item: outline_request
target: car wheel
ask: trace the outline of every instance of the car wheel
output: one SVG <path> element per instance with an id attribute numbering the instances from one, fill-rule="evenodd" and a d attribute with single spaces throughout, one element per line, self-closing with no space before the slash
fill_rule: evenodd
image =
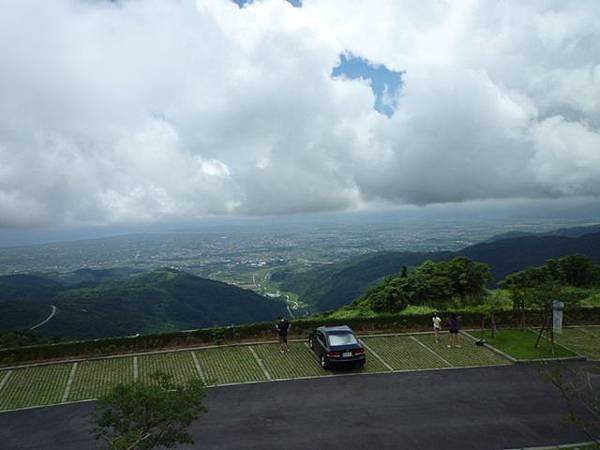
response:
<path id="1" fill-rule="evenodd" d="M 329 366 L 326 356 L 325 358 L 325 355 L 321 355 L 320 361 L 321 363 L 321 367 L 326 370 L 330 367 Z"/>

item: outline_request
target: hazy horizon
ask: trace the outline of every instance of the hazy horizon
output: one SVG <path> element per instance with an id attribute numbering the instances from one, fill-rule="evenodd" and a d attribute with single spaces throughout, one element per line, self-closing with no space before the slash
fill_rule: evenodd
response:
<path id="1" fill-rule="evenodd" d="M 343 226 L 361 228 L 372 226 L 385 226 L 394 227 L 401 233 L 402 227 L 426 222 L 483 223 L 500 222 L 499 226 L 490 228 L 497 231 L 501 227 L 508 231 L 518 231 L 522 229 L 542 231 L 563 226 L 568 227 L 600 223 L 600 204 L 594 199 L 579 199 L 575 201 L 530 201 L 492 203 L 488 202 L 479 203 L 475 202 L 456 205 L 434 205 L 426 207 L 392 208 L 355 212 L 338 212 L 269 216 L 218 216 L 195 220 L 116 224 L 109 226 L 85 226 L 20 229 L 0 229 L 0 247 L 13 247 L 94 239 L 133 234 L 154 233 L 221 231 L 229 232 L 238 230 L 255 231 L 281 231 L 291 228 L 297 231 L 313 228 L 327 228 Z"/>

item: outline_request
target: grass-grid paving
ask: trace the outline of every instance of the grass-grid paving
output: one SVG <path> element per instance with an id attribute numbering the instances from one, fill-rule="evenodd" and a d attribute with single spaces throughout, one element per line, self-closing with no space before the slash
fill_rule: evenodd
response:
<path id="1" fill-rule="evenodd" d="M 41 366 L 14 370 L 13 371 L 0 393 L 0 409 L 2 410 L 60 403 L 62 399 L 68 380 L 72 365 L 70 364 L 60 364 L 56 365 Z"/>
<path id="2" fill-rule="evenodd" d="M 80 400 L 96 398 L 105 394 L 113 387 L 118 384 L 127 384 L 133 382 L 133 358 L 129 357 L 123 357 L 110 359 L 91 361 L 85 361 L 79 364 L 77 369 L 75 375 L 68 400 Z"/>
<path id="3" fill-rule="evenodd" d="M 154 382 L 151 375 L 156 372 L 160 372 L 173 376 L 172 381 L 177 384 L 182 384 L 194 378 L 200 378 L 193 361 L 191 352 L 174 352 L 172 353 L 166 353 L 142 356 L 138 357 L 138 367 L 140 380 L 151 383 Z"/>
<path id="4" fill-rule="evenodd" d="M 329 373 L 321 368 L 312 351 L 304 343 L 294 342 L 289 344 L 289 352 L 281 354 L 279 344 L 263 344 L 254 346 L 255 351 L 264 364 L 271 377 L 275 379 L 283 379 L 326 375 Z"/>
<path id="5" fill-rule="evenodd" d="M 434 368 L 449 367 L 444 361 L 429 351 L 409 336 L 391 336 L 389 337 L 381 337 L 363 338 L 366 344 L 371 348 L 388 364 L 395 370 L 425 369 Z"/>
<path id="6" fill-rule="evenodd" d="M 570 357 L 577 356 L 572 351 L 562 346 L 555 342 L 554 349 L 554 353 L 552 353 L 551 344 L 545 336 L 540 339 L 538 348 L 534 347 L 538 336 L 538 332 L 527 329 L 523 330 L 517 329 L 501 329 L 496 331 L 496 337 L 493 339 L 486 333 L 485 338 L 489 344 L 514 358 L 522 360 L 527 360 L 547 358 Z"/>
<path id="7" fill-rule="evenodd" d="M 333 374 L 356 373 L 372 373 L 389 372 L 389 369 L 367 349 L 366 349 L 366 363 L 364 367 L 359 369 L 353 368 L 339 368 L 332 372 Z"/>
<path id="8" fill-rule="evenodd" d="M 199 350 L 195 352 L 197 356 L 208 385 L 212 385 L 258 381 L 264 381 L 266 378 L 261 368 L 251 352 L 249 346 L 234 346 L 230 347 L 214 348 L 209 349 Z"/>
<path id="9" fill-rule="evenodd" d="M 555 335 L 559 343 L 574 351 L 591 359 L 600 359 L 600 329 L 597 329 L 590 333 L 590 328 L 583 328 L 574 327 L 572 328 L 563 328 L 562 333 Z"/>
<path id="10" fill-rule="evenodd" d="M 600 339 L 600 327 L 598 326 L 587 326 L 585 327 L 575 327 L 582 330 L 588 334 L 595 336 L 595 337 Z M 562 328 L 565 329 L 570 329 L 570 327 L 568 328 Z"/>
<path id="11" fill-rule="evenodd" d="M 464 336 L 458 336 L 458 347 L 447 348 L 450 342 L 450 338 L 448 334 L 444 334 L 440 336 L 439 343 L 436 344 L 434 334 L 431 335 L 422 335 L 416 336 L 416 338 L 455 367 L 468 366 L 482 366 L 503 365 L 510 364 L 510 361 L 494 352 L 482 346 L 477 346 L 474 341 Z"/>

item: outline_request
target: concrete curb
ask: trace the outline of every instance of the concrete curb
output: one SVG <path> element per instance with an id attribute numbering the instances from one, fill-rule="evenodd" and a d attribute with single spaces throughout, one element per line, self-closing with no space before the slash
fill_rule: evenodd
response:
<path id="1" fill-rule="evenodd" d="M 515 364 L 533 364 L 543 362 L 549 362 L 572 361 L 587 361 L 587 358 L 582 356 L 575 356 L 571 357 L 548 358 L 529 359 L 525 360 L 520 359 L 516 360 Z"/>
<path id="2" fill-rule="evenodd" d="M 508 360 L 513 363 L 517 363 L 518 361 L 517 359 L 500 350 L 495 347 L 494 347 L 487 343 L 485 343 L 482 345 L 486 348 Z M 473 341 L 476 342 L 479 340 L 473 336 L 469 333 L 465 331 L 461 330 L 460 333 L 462 334 Z"/>
<path id="3" fill-rule="evenodd" d="M 502 450 L 548 450 L 569 449 L 573 449 L 590 445 L 597 444 L 593 441 L 588 441 L 586 442 L 582 442 L 570 444 L 554 445 L 546 446 L 526 447 L 522 447 L 507 449 Z"/>

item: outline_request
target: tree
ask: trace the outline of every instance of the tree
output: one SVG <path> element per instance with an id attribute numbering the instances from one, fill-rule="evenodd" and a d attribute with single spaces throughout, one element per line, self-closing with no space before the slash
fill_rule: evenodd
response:
<path id="1" fill-rule="evenodd" d="M 489 265 L 473 261 L 465 257 L 457 257 L 450 261 L 442 262 L 425 261 L 412 272 L 393 278 L 387 278 L 379 285 L 370 289 L 362 301 L 370 305 L 371 309 L 376 312 L 396 312 L 402 310 L 408 305 L 416 305 L 423 304 L 441 306 L 449 304 L 454 301 L 470 304 L 476 304 L 481 303 L 487 294 L 485 286 L 491 278 Z"/>
<path id="2" fill-rule="evenodd" d="M 585 256 L 581 255 L 570 255 L 562 258 L 558 261 L 565 280 L 566 284 L 576 287 L 590 287 L 599 282 L 600 271 L 597 265 L 592 260 Z"/>
<path id="3" fill-rule="evenodd" d="M 400 277 L 402 278 L 406 278 L 408 275 L 408 271 L 406 266 L 404 265 L 403 264 L 401 271 Z"/>
<path id="4" fill-rule="evenodd" d="M 382 284 L 370 290 L 368 294 L 369 302 L 371 309 L 376 312 L 397 312 L 405 308 L 408 304 L 408 300 L 402 284 L 406 282 L 407 278 L 398 277 L 400 278 L 386 278 Z"/>
<path id="5" fill-rule="evenodd" d="M 592 376 L 592 371 L 598 374 L 598 368 L 569 365 L 558 362 L 544 369 L 543 375 L 546 380 L 555 386 L 567 404 L 567 419 L 583 431 L 591 441 L 600 444 L 599 434 L 600 430 L 600 384 L 596 376 Z M 593 414 L 581 414 L 582 410 L 591 412 Z M 585 409 L 580 408 L 583 404 Z"/>
<path id="6" fill-rule="evenodd" d="M 525 330 L 525 314 L 527 309 L 542 309 L 546 315 L 552 301 L 558 298 L 561 288 L 560 281 L 557 280 L 554 260 L 550 260 L 550 268 L 546 266 L 529 268 L 519 272 L 514 273 L 506 277 L 500 284 L 505 289 L 509 292 L 513 305 L 513 311 L 519 314 L 519 319 L 521 330 Z M 548 317 L 544 317 L 545 323 Z"/>
<path id="7" fill-rule="evenodd" d="M 501 299 L 496 296 L 488 295 L 480 305 L 475 308 L 481 315 L 481 337 L 483 338 L 485 328 L 485 324 L 486 320 L 490 320 L 491 337 L 493 340 L 496 336 L 497 327 L 496 324 L 496 314 L 502 310 L 503 303 Z"/>
<path id="8" fill-rule="evenodd" d="M 487 294 L 485 286 L 492 280 L 490 266 L 484 263 L 475 261 L 463 256 L 459 256 L 441 266 L 453 283 L 453 287 L 454 295 L 458 296 L 463 303 L 474 304 L 480 304 Z"/>
<path id="9" fill-rule="evenodd" d="M 112 391 L 98 401 L 95 418 L 96 422 L 95 430 L 97 439 L 104 439 L 108 448 L 116 450 L 151 449 L 158 447 L 172 448 L 179 444 L 194 444 L 193 438 L 186 428 L 194 421 L 198 419 L 206 409 L 203 405 L 204 385 L 200 380 L 193 380 L 182 386 L 173 384 L 169 375 L 158 372 L 152 375 L 152 382 L 148 384 L 138 381 L 128 385 L 121 384 L 114 387 Z"/>

